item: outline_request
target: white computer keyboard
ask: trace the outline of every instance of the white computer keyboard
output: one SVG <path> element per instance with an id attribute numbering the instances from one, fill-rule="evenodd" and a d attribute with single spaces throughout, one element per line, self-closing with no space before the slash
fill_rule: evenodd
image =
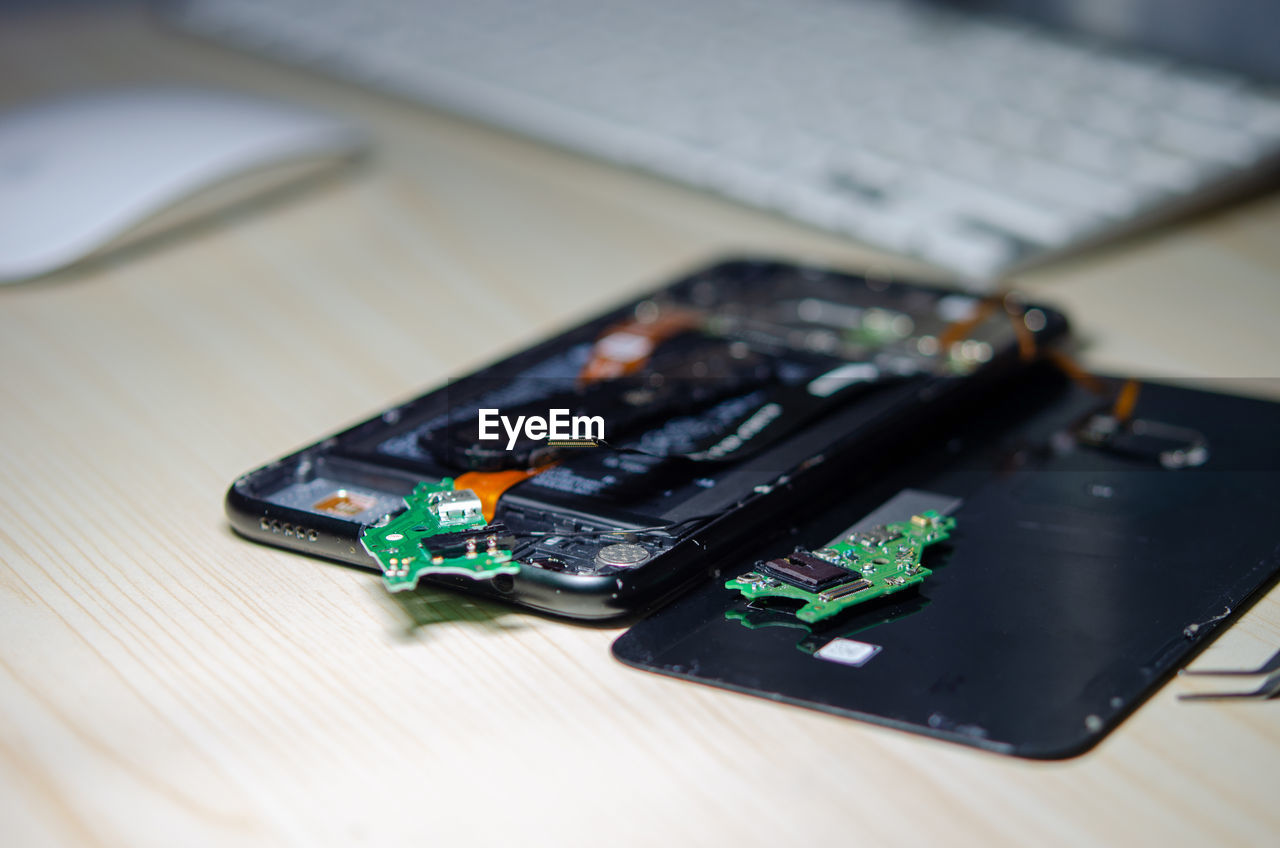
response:
<path id="1" fill-rule="evenodd" d="M 626 165 L 635 166 L 949 268 L 975 283 L 990 283 L 1017 265 L 1126 230 L 1257 175 L 1280 161 L 1280 98 L 1229 75 L 1184 68 L 1151 56 L 1127 54 L 1057 37 L 1028 26 L 881 0 L 466 0 L 360 0 L 185 0 L 171 16 L 187 29 L 331 72 Z"/>

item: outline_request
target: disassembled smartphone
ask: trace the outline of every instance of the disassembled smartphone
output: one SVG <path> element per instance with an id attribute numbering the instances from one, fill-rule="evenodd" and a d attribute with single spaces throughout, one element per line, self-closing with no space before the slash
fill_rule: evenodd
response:
<path id="1" fill-rule="evenodd" d="M 698 580 L 716 560 L 784 532 L 791 518 L 823 500 L 824 487 L 855 466 L 864 468 L 885 452 L 1028 366 L 1040 348 L 1066 331 L 1066 319 L 1050 309 L 1005 300 L 987 301 L 946 289 L 871 279 L 825 269 L 751 259 L 715 264 L 564 333 L 241 477 L 228 491 L 226 506 L 233 528 L 251 539 L 379 571 L 391 591 L 411 589 L 423 580 L 497 597 L 547 612 L 585 619 L 611 618 L 646 607 Z"/>

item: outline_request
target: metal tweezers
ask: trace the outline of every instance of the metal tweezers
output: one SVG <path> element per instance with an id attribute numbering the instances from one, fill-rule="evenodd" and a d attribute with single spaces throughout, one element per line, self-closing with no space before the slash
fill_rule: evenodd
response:
<path id="1" fill-rule="evenodd" d="M 1264 700 L 1280 696 L 1280 650 L 1277 650 L 1270 658 L 1255 669 L 1209 669 L 1203 670 L 1183 669 L 1178 674 L 1190 676 L 1255 676 L 1266 675 L 1260 686 L 1253 690 L 1194 693 L 1184 693 L 1178 695 L 1179 700 L 1198 700 L 1243 699 Z"/>

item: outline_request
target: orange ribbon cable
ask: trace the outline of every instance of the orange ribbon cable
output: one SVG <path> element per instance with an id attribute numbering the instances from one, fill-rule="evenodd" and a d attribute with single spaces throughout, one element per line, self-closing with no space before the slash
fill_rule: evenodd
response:
<path id="1" fill-rule="evenodd" d="M 1135 410 L 1141 386 L 1140 382 L 1134 379 L 1128 379 L 1124 384 L 1119 393 L 1112 410 L 1112 416 L 1122 424 L 1128 422 Z"/>
<path id="2" fill-rule="evenodd" d="M 1096 377 L 1083 369 L 1072 357 L 1057 349 L 1046 352 L 1047 358 L 1073 381 L 1094 394 L 1102 394 L 1106 391 L 1103 383 Z"/>
<path id="3" fill-rule="evenodd" d="M 683 332 L 702 326 L 705 318 L 700 312 L 684 309 L 669 309 L 650 316 L 633 318 L 619 323 L 605 330 L 595 344 L 590 358 L 578 376 L 579 382 L 585 384 L 637 373 L 646 365 L 653 351 L 663 342 Z M 549 464 L 527 470 L 475 471 L 463 473 L 454 480 L 454 490 L 471 489 L 480 500 L 485 519 L 493 522 L 498 500 L 511 487 L 555 465 Z"/>
<path id="4" fill-rule="evenodd" d="M 501 495 L 516 484 L 549 468 L 553 464 L 549 464 L 537 468 L 525 470 L 508 470 L 488 472 L 473 471 L 460 474 L 454 481 L 454 490 L 470 489 L 480 499 L 483 513 L 488 522 L 493 522 L 497 504 Z"/>
<path id="5" fill-rule="evenodd" d="M 975 329 L 992 315 L 1001 302 L 1001 297 L 994 296 L 982 300 L 975 309 L 971 316 L 954 321 L 944 328 L 938 339 L 939 347 L 944 357 L 954 343 L 966 338 Z"/>
<path id="6" fill-rule="evenodd" d="M 1025 362 L 1034 361 L 1038 355 L 1038 347 L 1035 335 L 1027 325 L 1025 318 L 1028 311 L 1018 298 L 1007 296 L 1003 302 L 1018 343 L 1020 358 Z"/>
<path id="7" fill-rule="evenodd" d="M 1080 366 L 1073 357 L 1060 349 L 1039 350 L 1035 336 L 1023 319 L 1025 311 L 1019 296 L 1012 292 L 996 294 L 984 299 L 970 317 L 951 322 L 939 336 L 939 346 L 944 351 L 965 337 L 991 316 L 1002 303 L 1009 318 L 1018 343 L 1020 357 L 1026 362 L 1042 356 L 1050 361 L 1073 381 L 1094 394 L 1105 394 L 1106 388 L 1103 382 Z M 1122 387 L 1114 403 L 1112 414 L 1122 424 L 1131 417 L 1135 409 L 1141 385 L 1139 381 L 1130 379 Z"/>
<path id="8" fill-rule="evenodd" d="M 586 384 L 638 373 L 647 363 L 654 350 L 663 342 L 683 332 L 703 326 L 704 318 L 701 313 L 684 309 L 669 309 L 647 319 L 633 318 L 612 326 L 605 330 L 595 344 L 589 360 L 578 375 L 579 383 Z"/>

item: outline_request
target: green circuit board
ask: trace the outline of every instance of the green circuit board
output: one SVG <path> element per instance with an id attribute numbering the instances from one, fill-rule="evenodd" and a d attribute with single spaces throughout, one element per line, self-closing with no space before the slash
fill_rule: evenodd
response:
<path id="1" fill-rule="evenodd" d="M 479 498 L 470 490 L 454 490 L 451 477 L 436 483 L 420 482 L 405 500 L 405 508 L 382 523 L 364 528 L 360 536 L 361 542 L 382 568 L 384 584 L 390 592 L 413 590 L 424 575 L 451 574 L 481 580 L 519 573 L 520 565 L 512 560 L 513 537 L 502 525 L 486 523 Z"/>
<path id="2" fill-rule="evenodd" d="M 842 535 L 815 551 L 798 550 L 794 553 L 757 564 L 756 570 L 725 582 L 725 588 L 738 591 L 749 600 L 787 599 L 803 602 L 794 615 L 803 622 L 812 623 L 831 617 L 851 607 L 918 585 L 933 572 L 921 564 L 924 548 L 948 538 L 956 523 L 955 519 L 929 510 L 908 519 Z"/>

